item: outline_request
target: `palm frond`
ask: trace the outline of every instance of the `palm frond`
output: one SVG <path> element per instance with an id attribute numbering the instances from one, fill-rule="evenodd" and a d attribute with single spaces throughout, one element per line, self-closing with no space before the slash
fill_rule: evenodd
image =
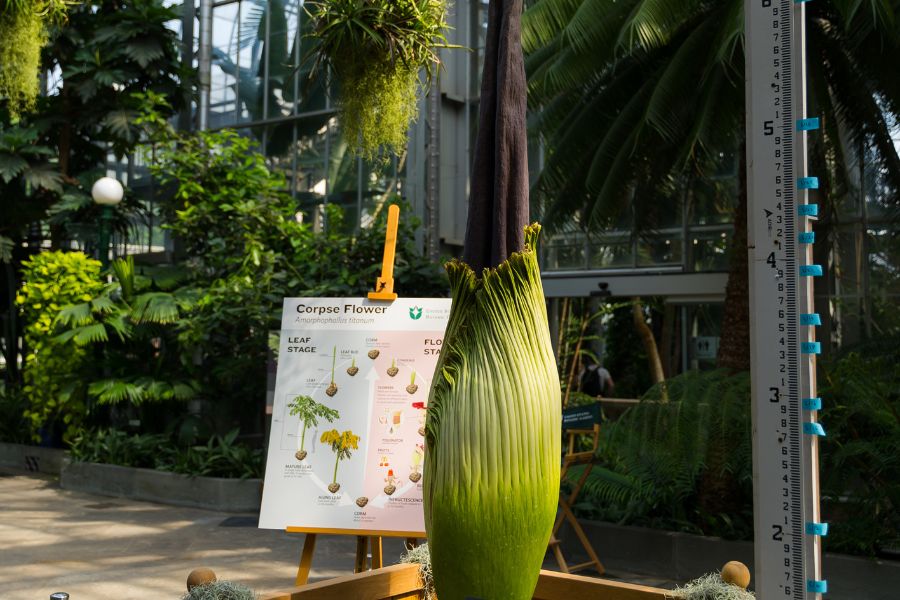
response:
<path id="1" fill-rule="evenodd" d="M 547 44 L 561 33 L 578 8 L 586 0 L 539 0 L 527 8 L 522 17 L 522 43 L 525 51 L 529 52 Z"/>
<path id="2" fill-rule="evenodd" d="M 96 398 L 99 403 L 104 404 L 116 404 L 127 401 L 138 404 L 144 399 L 144 388 L 139 385 L 126 381 L 114 379 L 106 379 L 93 382 L 88 386 L 88 393 L 92 396 Z"/>
<path id="3" fill-rule="evenodd" d="M 92 302 L 85 302 L 66 306 L 61 309 L 56 318 L 56 324 L 63 326 L 71 326 L 80 327 L 94 322 L 92 307 Z"/>
<path id="4" fill-rule="evenodd" d="M 135 323 L 150 323 L 159 324 L 172 323 L 178 320 L 180 313 L 178 303 L 172 294 L 163 292 L 148 292 L 135 297 L 132 307 L 131 316 Z"/>
<path id="5" fill-rule="evenodd" d="M 112 269 L 120 286 L 122 295 L 126 302 L 130 301 L 133 296 L 135 288 L 135 270 L 133 257 L 129 255 L 124 258 L 116 259 L 112 264 Z"/>
<path id="6" fill-rule="evenodd" d="M 84 346 L 95 343 L 108 341 L 108 337 L 104 323 L 94 323 L 86 325 L 75 327 L 56 336 L 53 341 L 64 344 L 72 341 L 79 346 Z"/>

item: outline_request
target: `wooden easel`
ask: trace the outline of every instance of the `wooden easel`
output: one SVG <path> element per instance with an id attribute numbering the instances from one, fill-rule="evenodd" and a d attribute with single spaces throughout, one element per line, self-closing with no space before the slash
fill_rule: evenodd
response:
<path id="1" fill-rule="evenodd" d="M 354 574 L 383 567 L 382 542 L 382 537 L 397 537 L 406 538 L 406 544 L 409 549 L 418 545 L 418 540 L 425 537 L 425 532 L 401 532 L 389 531 L 316 528 L 294 527 L 286 527 L 287 533 L 306 533 L 295 582 L 296 587 L 306 584 L 308 580 L 314 551 L 318 534 L 343 535 L 355 535 L 357 539 L 356 555 L 354 565 Z"/>
<path id="2" fill-rule="evenodd" d="M 296 527 L 289 526 L 285 529 L 289 533 L 306 533 L 295 583 L 298 587 L 307 583 L 311 567 L 312 559 L 318 534 L 347 535 L 355 535 L 357 539 L 354 573 L 358 573 L 383 567 L 382 537 L 399 537 L 406 538 L 408 548 L 416 547 L 419 538 L 425 538 L 425 532 L 393 532 L 372 530 L 339 529 Z M 399 205 L 389 205 L 381 276 L 376 279 L 375 291 L 368 293 L 368 300 L 391 301 L 397 299 L 398 295 L 393 291 L 394 285 L 393 271 L 399 221 Z"/>
<path id="3" fill-rule="evenodd" d="M 591 428 L 567 428 L 564 421 L 564 434 L 568 436 L 566 452 L 562 462 L 560 481 L 563 482 L 570 468 L 576 465 L 586 465 L 576 484 L 568 496 L 561 490 L 559 500 L 560 511 L 554 524 L 549 544 L 559 565 L 560 570 L 564 573 L 572 573 L 593 567 L 601 575 L 605 574 L 605 569 L 571 508 L 576 501 L 594 465 L 594 456 L 598 446 L 600 429 L 599 418 L 599 410 L 597 410 L 595 420 Z M 569 566 L 562 552 L 558 533 L 564 520 L 568 522 L 574 531 L 590 560 L 575 565 Z M 592 446 L 590 451 L 575 452 L 576 438 L 581 435 L 591 436 Z"/>

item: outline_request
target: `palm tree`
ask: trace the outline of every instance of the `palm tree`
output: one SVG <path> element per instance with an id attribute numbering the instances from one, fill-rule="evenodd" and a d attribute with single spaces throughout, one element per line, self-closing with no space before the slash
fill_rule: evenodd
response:
<path id="1" fill-rule="evenodd" d="M 749 343 L 746 238 L 746 181 L 743 139 L 744 109 L 743 0 L 537 0 L 525 14 L 523 29 L 533 126 L 546 144 L 546 163 L 532 188 L 546 223 L 552 230 L 575 218 L 584 229 L 610 228 L 626 210 L 634 214 L 637 229 L 653 229 L 656 215 L 677 198 L 686 181 L 701 180 L 740 147 L 738 199 L 722 336 L 730 341 L 720 349 L 719 364 L 735 370 L 749 369 Z M 899 0 L 834 1 L 808 4 L 807 48 L 811 114 L 820 114 L 824 127 L 810 151 L 832 200 L 848 189 L 847 149 L 871 144 L 874 159 L 894 190 L 900 183 L 900 160 L 890 138 L 890 125 L 900 114 L 900 83 L 890 57 L 900 46 L 894 15 L 900 10 Z"/>

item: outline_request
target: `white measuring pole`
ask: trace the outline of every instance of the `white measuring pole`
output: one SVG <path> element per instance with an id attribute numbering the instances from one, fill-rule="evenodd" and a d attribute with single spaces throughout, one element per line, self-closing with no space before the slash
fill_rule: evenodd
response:
<path id="1" fill-rule="evenodd" d="M 816 397 L 815 356 L 821 351 L 814 332 L 820 320 L 813 307 L 813 278 L 822 274 L 822 267 L 812 264 L 812 223 L 818 207 L 808 202 L 809 190 L 818 188 L 818 179 L 807 174 L 806 135 L 818 129 L 818 119 L 806 117 L 804 1 L 790 0 L 745 0 L 745 44 L 746 60 L 748 224 L 753 435 L 755 562 L 755 587 L 759 600 L 798 599 L 820 600 L 827 587 L 821 572 L 821 538 L 828 530 L 819 518 L 818 437 L 825 434 L 815 418 L 822 402 Z"/>

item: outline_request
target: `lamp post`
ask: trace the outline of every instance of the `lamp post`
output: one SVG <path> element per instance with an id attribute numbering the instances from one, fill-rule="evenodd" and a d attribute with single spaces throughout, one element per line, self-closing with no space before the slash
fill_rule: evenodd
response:
<path id="1" fill-rule="evenodd" d="M 108 177 L 102 177 L 93 184 L 91 193 L 95 203 L 101 206 L 102 210 L 101 215 L 99 243 L 99 257 L 104 271 L 109 265 L 109 254 L 110 222 L 113 217 L 113 208 L 122 201 L 124 193 L 124 188 L 118 180 Z"/>

